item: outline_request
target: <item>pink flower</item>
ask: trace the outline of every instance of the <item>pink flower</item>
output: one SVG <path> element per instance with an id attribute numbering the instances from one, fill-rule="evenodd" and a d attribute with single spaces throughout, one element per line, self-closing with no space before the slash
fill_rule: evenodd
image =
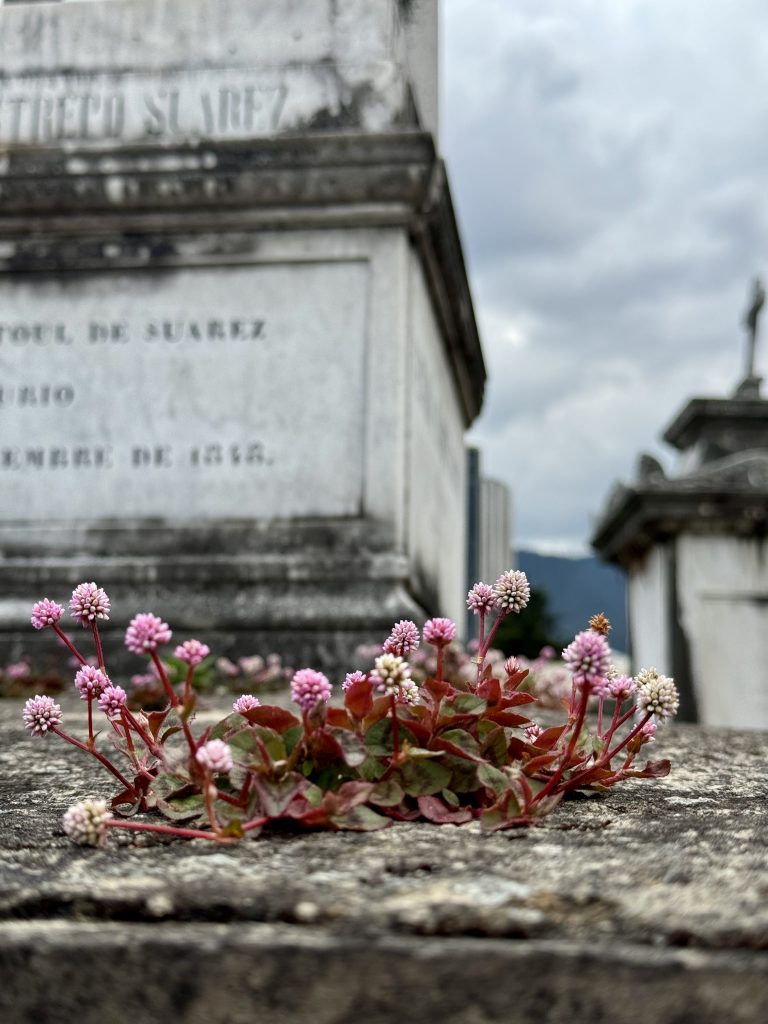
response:
<path id="1" fill-rule="evenodd" d="M 244 694 L 233 703 L 233 709 L 235 712 L 242 713 L 260 707 L 261 703 L 259 699 L 250 694 Z"/>
<path id="2" fill-rule="evenodd" d="M 521 667 L 516 657 L 509 657 L 504 661 L 503 668 L 507 676 L 511 676 L 520 671 Z"/>
<path id="3" fill-rule="evenodd" d="M 58 622 L 64 611 L 63 607 L 57 603 L 46 598 L 34 604 L 32 611 L 31 622 L 36 631 L 42 629 L 46 626 L 51 626 Z"/>
<path id="4" fill-rule="evenodd" d="M 367 675 L 359 670 L 351 673 L 347 673 L 345 679 L 342 684 L 342 689 L 345 693 L 356 683 L 367 681 Z"/>
<path id="5" fill-rule="evenodd" d="M 53 701 L 52 697 L 36 695 L 26 701 L 23 712 L 24 725 L 33 736 L 42 737 L 46 736 L 49 731 L 60 723 L 62 719 L 61 707 Z"/>
<path id="6" fill-rule="evenodd" d="M 69 605 L 71 614 L 84 628 L 91 624 L 97 619 L 108 620 L 110 608 L 110 601 L 104 590 L 96 586 L 95 582 L 79 584 L 73 592 Z"/>
<path id="7" fill-rule="evenodd" d="M 415 623 L 410 620 L 401 620 L 393 626 L 390 636 L 383 645 L 383 651 L 395 655 L 404 656 L 418 647 L 419 643 L 419 633 Z"/>
<path id="8" fill-rule="evenodd" d="M 493 587 L 493 592 L 496 598 L 497 606 L 505 611 L 518 613 L 526 607 L 530 598 L 530 587 L 526 574 L 519 570 L 509 570 L 499 577 Z"/>
<path id="9" fill-rule="evenodd" d="M 230 772 L 233 767 L 233 760 L 231 748 L 223 741 L 218 739 L 213 739 L 199 747 L 195 754 L 195 758 L 199 765 L 212 774 Z"/>
<path id="10" fill-rule="evenodd" d="M 324 674 L 309 668 L 305 668 L 296 672 L 292 678 L 291 687 L 291 699 L 305 711 L 310 711 L 319 701 L 326 701 L 330 698 L 332 690 L 331 684 Z"/>
<path id="11" fill-rule="evenodd" d="M 119 718 L 126 704 L 127 696 L 125 691 L 121 686 L 109 685 L 102 693 L 99 698 L 99 707 L 110 719 Z"/>
<path id="12" fill-rule="evenodd" d="M 476 614 L 484 614 L 496 607 L 497 601 L 492 586 L 482 582 L 478 582 L 469 590 L 467 598 L 467 607 Z"/>
<path id="13" fill-rule="evenodd" d="M 111 685 L 109 678 L 101 669 L 88 665 L 84 666 L 76 673 L 74 683 L 80 694 L 82 700 L 101 696 L 105 689 Z"/>
<path id="14" fill-rule="evenodd" d="M 25 661 L 20 661 L 6 666 L 4 670 L 0 670 L 0 675 L 4 674 L 8 680 L 20 680 L 29 677 L 31 673 L 31 667 L 29 663 Z"/>
<path id="15" fill-rule="evenodd" d="M 174 654 L 176 658 L 185 662 L 192 667 L 197 667 L 210 653 L 210 648 L 205 644 L 195 639 L 190 639 L 185 641 L 175 649 Z"/>
<path id="16" fill-rule="evenodd" d="M 172 634 L 168 624 L 152 613 L 140 613 L 133 618 L 130 623 L 125 635 L 125 645 L 128 649 L 137 654 L 143 654 L 157 650 L 158 646 L 169 642 Z"/>
<path id="17" fill-rule="evenodd" d="M 440 648 L 448 645 L 454 640 L 456 633 L 456 627 L 454 622 L 447 618 L 433 618 L 426 622 L 423 629 L 423 636 L 425 641 L 431 645 Z"/>
<path id="18" fill-rule="evenodd" d="M 70 807 L 64 815 L 62 823 L 64 831 L 76 844 L 93 846 L 102 846 L 106 843 L 107 823 L 110 817 L 106 801 L 88 798 Z"/>
<path id="19" fill-rule="evenodd" d="M 642 737 L 643 743 L 653 742 L 655 734 L 657 730 L 657 724 L 652 721 L 648 721 L 640 728 L 639 735 Z"/>
<path id="20" fill-rule="evenodd" d="M 618 701 L 623 701 L 629 698 L 636 692 L 637 686 L 633 678 L 623 675 L 619 675 L 609 679 L 608 685 L 608 695 Z"/>
<path id="21" fill-rule="evenodd" d="M 577 634 L 573 641 L 563 652 L 563 660 L 573 674 L 574 682 L 598 689 L 603 686 L 609 669 L 610 659 L 610 649 L 605 639 L 602 635 L 591 630 L 586 630 Z"/>

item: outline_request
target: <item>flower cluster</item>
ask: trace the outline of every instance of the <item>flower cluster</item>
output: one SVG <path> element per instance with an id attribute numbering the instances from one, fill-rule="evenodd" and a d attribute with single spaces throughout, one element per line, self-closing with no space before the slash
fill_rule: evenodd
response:
<path id="1" fill-rule="evenodd" d="M 48 626 L 53 626 L 59 621 L 63 614 L 64 610 L 62 606 L 55 602 L 48 599 L 44 599 L 34 604 L 32 611 L 31 622 L 33 626 L 36 630 L 40 630 Z"/>
<path id="2" fill-rule="evenodd" d="M 668 718 L 677 713 L 679 706 L 679 693 L 672 679 L 658 673 L 654 667 L 640 672 L 636 678 L 637 692 L 636 697 L 637 707 L 640 712 L 652 713 L 662 719 Z"/>
<path id="3" fill-rule="evenodd" d="M 110 601 L 104 590 L 97 587 L 95 582 L 79 584 L 73 592 L 69 605 L 71 615 L 85 628 L 98 620 L 108 620 L 110 609 Z"/>
<path id="4" fill-rule="evenodd" d="M 597 690 L 604 685 L 609 668 L 611 655 L 610 649 L 603 635 L 591 630 L 586 630 L 577 634 L 573 641 L 563 652 L 563 660 L 573 674 L 574 682 Z"/>
<path id="5" fill-rule="evenodd" d="M 140 655 L 157 650 L 158 646 L 164 645 L 170 641 L 172 633 L 167 623 L 163 622 L 159 617 L 151 613 L 142 613 L 135 616 L 130 623 L 125 635 L 125 646 L 132 652 Z"/>
<path id="6" fill-rule="evenodd" d="M 98 701 L 100 708 L 110 720 L 120 718 L 127 702 L 127 696 L 126 692 L 122 687 L 118 686 L 108 685 L 101 694 Z"/>
<path id="7" fill-rule="evenodd" d="M 110 818 L 109 812 L 105 801 L 88 798 L 68 808 L 62 820 L 64 832 L 78 845 L 101 846 L 105 845 L 107 829 L 106 825 Z"/>
<path id="8" fill-rule="evenodd" d="M 232 749 L 223 741 L 216 738 L 200 746 L 195 753 L 195 759 L 202 768 L 213 774 L 224 774 L 230 772 L 233 767 Z"/>
<path id="9" fill-rule="evenodd" d="M 414 622 L 410 620 L 402 620 L 395 624 L 383 647 L 384 652 L 403 657 L 418 648 L 420 639 L 418 630 Z"/>
<path id="10" fill-rule="evenodd" d="M 244 694 L 234 701 L 232 706 L 234 711 L 241 714 L 245 713 L 247 711 L 252 710 L 261 706 L 261 700 L 250 694 Z"/>
<path id="11" fill-rule="evenodd" d="M 444 647 L 451 643 L 455 639 L 456 633 L 456 625 L 451 619 L 445 618 L 434 618 L 427 621 L 424 626 L 423 633 L 425 642 L 433 646 L 440 648 Z"/>
<path id="12" fill-rule="evenodd" d="M 501 575 L 496 581 L 493 588 L 497 606 L 507 612 L 519 613 L 527 606 L 530 599 L 530 588 L 526 574 L 519 570 L 509 570 Z"/>
<path id="13" fill-rule="evenodd" d="M 478 582 L 469 590 L 467 598 L 467 607 L 476 614 L 484 614 L 496 607 L 497 603 L 496 595 L 493 588 L 489 585 L 482 582 Z"/>
<path id="14" fill-rule="evenodd" d="M 210 648 L 205 644 L 195 639 L 190 639 L 177 646 L 174 652 L 174 656 L 178 659 L 185 662 L 191 667 L 196 667 L 201 664 L 206 657 L 210 654 Z M 161 625 L 168 629 L 167 624 L 161 623 Z M 170 639 L 170 631 L 168 631 L 168 639 Z M 164 643 L 168 640 L 158 641 Z"/>
<path id="15" fill-rule="evenodd" d="M 305 668 L 296 672 L 293 677 L 291 684 L 291 699 L 305 711 L 310 711 L 320 702 L 325 702 L 330 699 L 332 688 L 328 678 L 322 673 L 309 668 Z"/>
<path id="16" fill-rule="evenodd" d="M 79 691 L 81 699 L 84 700 L 99 698 L 105 689 L 111 685 L 109 679 L 105 673 L 99 668 L 88 665 L 85 665 L 76 673 L 74 681 L 75 687 Z"/>
<path id="17" fill-rule="evenodd" d="M 50 730 L 59 725 L 62 719 L 62 713 L 60 705 L 56 704 L 52 697 L 38 695 L 26 701 L 23 712 L 23 719 L 25 726 L 33 736 L 42 737 L 46 736 Z"/>
<path id="18" fill-rule="evenodd" d="M 402 657 L 386 652 L 375 659 L 374 669 L 371 675 L 371 683 L 382 693 L 386 693 L 394 697 L 401 702 L 411 704 L 417 703 L 419 695 L 418 688 L 411 678 L 411 671 L 409 666 Z"/>

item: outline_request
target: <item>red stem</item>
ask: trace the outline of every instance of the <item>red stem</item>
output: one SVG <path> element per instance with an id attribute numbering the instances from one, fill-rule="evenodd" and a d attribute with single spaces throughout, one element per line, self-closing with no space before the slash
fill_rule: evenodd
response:
<path id="1" fill-rule="evenodd" d="M 392 718 L 393 761 L 393 764 L 399 757 L 400 748 L 399 745 L 399 723 L 397 715 L 397 707 L 395 694 L 390 694 L 390 703 Z"/>
<path id="2" fill-rule="evenodd" d="M 51 625 L 57 635 L 75 656 L 77 658 L 81 665 L 86 665 L 87 661 L 80 653 L 67 636 L 63 632 L 55 622 Z"/>
<path id="3" fill-rule="evenodd" d="M 543 788 L 534 797 L 529 806 L 532 806 L 553 790 L 561 779 L 568 766 L 583 726 L 589 697 L 589 689 L 586 684 L 582 684 L 581 699 L 577 719 L 567 748 L 555 772 Z"/>
<path id="4" fill-rule="evenodd" d="M 51 731 L 62 738 L 85 752 L 94 756 L 115 776 L 128 791 L 135 792 L 134 787 L 110 761 L 95 748 L 89 748 L 88 746 L 62 730 L 57 726 L 52 726 Z"/>
<path id="5" fill-rule="evenodd" d="M 185 717 L 179 712 L 180 702 L 178 696 L 171 685 L 166 672 L 156 652 L 152 650 L 151 657 L 167 695 L 179 718 L 187 742 L 191 753 L 195 754 L 197 747 L 196 743 L 192 735 Z"/>
<path id="6" fill-rule="evenodd" d="M 94 742 L 93 725 L 93 716 L 92 711 L 93 695 L 88 695 L 88 730 L 89 734 L 88 743 L 89 748 L 91 748 Z"/>
<path id="7" fill-rule="evenodd" d="M 592 773 L 597 768 L 609 766 L 613 757 L 629 743 L 634 736 L 638 733 L 651 717 L 653 713 L 649 712 L 644 718 L 616 747 L 600 756 L 593 766 L 575 774 L 572 778 L 568 780 L 567 787 L 572 789 Z M 620 771 L 622 771 L 628 767 L 627 762 Z M 603 780 L 607 782 L 611 780 Z"/>
<path id="8" fill-rule="evenodd" d="M 105 665 L 101 641 L 98 629 L 97 620 L 93 619 L 91 625 L 96 650 L 99 667 L 106 673 Z"/>
<path id="9" fill-rule="evenodd" d="M 209 831 L 183 828 L 158 824 L 152 824 L 127 820 L 110 819 L 106 823 L 107 827 L 120 828 L 137 831 L 146 831 L 186 838 L 198 838 L 222 842 L 230 841 L 229 837 L 222 837 L 215 833 Z"/>
<path id="10" fill-rule="evenodd" d="M 442 682 L 443 672 L 443 668 L 444 650 L 442 646 L 437 648 L 437 670 L 436 668 L 437 681 L 438 683 Z"/>
<path id="11" fill-rule="evenodd" d="M 123 707 L 122 711 L 124 720 L 136 731 L 142 741 L 153 755 L 159 758 L 160 760 L 165 761 L 164 753 L 161 746 L 155 743 L 128 708 Z"/>

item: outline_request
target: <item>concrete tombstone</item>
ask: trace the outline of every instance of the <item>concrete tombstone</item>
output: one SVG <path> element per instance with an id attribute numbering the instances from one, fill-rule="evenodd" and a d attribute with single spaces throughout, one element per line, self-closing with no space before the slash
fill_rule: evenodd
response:
<path id="1" fill-rule="evenodd" d="M 113 596 L 116 628 L 137 610 L 156 610 L 171 622 L 180 638 L 194 630 L 224 651 L 283 650 L 293 659 L 333 665 L 358 641 L 383 635 L 395 617 L 461 613 L 464 581 L 465 505 L 464 432 L 480 409 L 485 373 L 445 170 L 436 148 L 436 4 L 373 0 L 96 0 L 90 3 L 5 4 L 0 9 L 0 626 L 6 645 L 28 648 L 28 605 L 40 596 L 61 597 L 80 579 L 96 579 Z"/>

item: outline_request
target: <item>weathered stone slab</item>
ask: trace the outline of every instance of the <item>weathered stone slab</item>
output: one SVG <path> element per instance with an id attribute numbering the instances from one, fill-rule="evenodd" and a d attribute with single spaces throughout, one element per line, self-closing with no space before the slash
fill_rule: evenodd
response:
<path id="1" fill-rule="evenodd" d="M 673 759 L 673 772 L 665 781 L 627 783 L 608 796 L 568 800 L 539 828 L 485 836 L 472 826 L 397 825 L 376 834 L 274 833 L 234 847 L 116 836 L 103 851 L 70 846 L 59 826 L 61 812 L 77 797 L 108 791 L 86 760 L 60 744 L 26 740 L 20 725 L 20 705 L 8 703 L 2 713 L 3 828 L 0 843 L 0 1009 L 4 1021 L 127 1020 L 245 1020 L 339 1022 L 443 1019 L 452 1022 L 538 1021 L 559 1024 L 576 1019 L 634 1024 L 753 1023 L 762 1019 L 768 993 L 768 912 L 765 899 L 768 856 L 765 766 L 768 737 L 676 726 L 659 734 L 658 752 Z M 139 978 L 147 977 L 148 995 L 140 995 Z"/>

